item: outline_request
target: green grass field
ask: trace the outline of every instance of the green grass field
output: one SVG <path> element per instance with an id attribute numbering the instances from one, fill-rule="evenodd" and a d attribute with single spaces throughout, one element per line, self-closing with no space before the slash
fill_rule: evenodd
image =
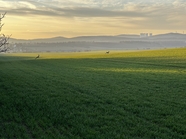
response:
<path id="1" fill-rule="evenodd" d="M 62 53 L 40 53 L 41 58 L 36 60 L 34 58 L 38 54 L 0 54 L 0 139 L 7 139 L 80 139 L 127 139 L 131 138 L 140 139 L 186 139 L 186 48 L 179 49 L 172 49 L 148 51 L 142 51 L 122 52 L 116 51 L 106 54 L 102 52 Z"/>

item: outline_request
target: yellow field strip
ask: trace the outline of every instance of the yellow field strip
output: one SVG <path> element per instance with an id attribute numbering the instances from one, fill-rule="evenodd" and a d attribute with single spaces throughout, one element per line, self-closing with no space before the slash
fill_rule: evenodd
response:
<path id="1" fill-rule="evenodd" d="M 38 54 L 40 55 L 40 59 L 53 59 L 70 58 L 109 58 L 132 57 L 162 57 L 167 58 L 165 57 L 172 58 L 186 58 L 186 48 L 177 48 L 173 49 L 170 49 L 156 50 L 132 51 L 110 51 L 110 53 L 108 54 L 104 53 L 107 51 L 99 51 L 81 52 L 68 52 L 44 53 L 14 53 L 6 54 L 9 56 L 13 56 L 26 57 L 35 58 Z"/>

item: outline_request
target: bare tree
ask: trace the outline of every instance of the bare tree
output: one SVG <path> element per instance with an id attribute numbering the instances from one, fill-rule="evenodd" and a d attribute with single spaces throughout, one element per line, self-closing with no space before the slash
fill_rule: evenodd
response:
<path id="1" fill-rule="evenodd" d="M 4 14 L 0 14 L 0 52 L 6 52 L 8 50 L 7 43 L 8 45 L 8 41 L 10 37 L 11 36 L 6 36 L 5 34 L 1 33 L 2 29 L 2 28 L 4 24 L 2 24 L 2 19 L 5 17 L 6 13 L 6 11 Z"/>

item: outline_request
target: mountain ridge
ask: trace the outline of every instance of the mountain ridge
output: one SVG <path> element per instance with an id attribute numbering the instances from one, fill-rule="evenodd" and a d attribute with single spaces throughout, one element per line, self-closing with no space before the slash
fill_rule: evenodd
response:
<path id="1" fill-rule="evenodd" d="M 139 41 L 152 40 L 157 39 L 161 40 L 165 39 L 165 40 L 169 39 L 173 40 L 180 39 L 186 39 L 186 34 L 176 33 L 168 33 L 164 34 L 159 34 L 151 36 L 145 37 L 140 37 L 140 35 L 132 34 L 121 34 L 113 36 L 112 35 L 108 35 L 90 36 L 80 36 L 69 38 L 61 36 L 58 36 L 49 38 L 45 38 L 27 39 L 22 39 L 10 38 L 9 42 L 12 43 L 54 43 L 71 42 L 78 42 L 82 41 L 82 42 L 86 41 L 91 42 L 113 42 L 130 41 Z"/>

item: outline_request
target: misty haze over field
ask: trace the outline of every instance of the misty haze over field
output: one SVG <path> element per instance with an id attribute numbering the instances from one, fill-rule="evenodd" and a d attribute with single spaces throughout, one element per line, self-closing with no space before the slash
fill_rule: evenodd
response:
<path id="1" fill-rule="evenodd" d="M 72 52 L 89 51 L 110 50 L 134 50 L 155 49 L 162 49 L 169 48 L 182 47 L 186 47 L 186 36 L 185 34 L 173 33 L 167 33 L 169 34 L 164 34 L 148 36 L 132 35 L 123 34 L 115 36 L 83 36 L 71 38 L 58 37 L 52 38 L 43 39 L 23 40 L 15 39 L 11 38 L 9 42 L 10 49 L 9 52 Z"/>

